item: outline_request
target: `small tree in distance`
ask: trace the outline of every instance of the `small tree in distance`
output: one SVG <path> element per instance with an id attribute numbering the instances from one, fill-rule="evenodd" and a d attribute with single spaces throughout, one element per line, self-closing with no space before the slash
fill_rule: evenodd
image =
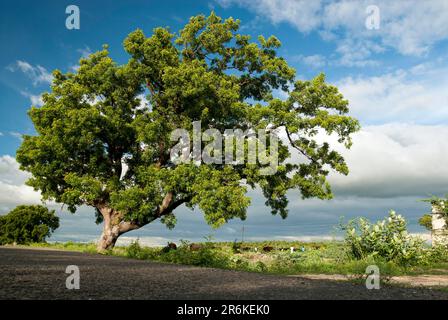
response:
<path id="1" fill-rule="evenodd" d="M 348 116 L 348 103 L 334 86 L 327 84 L 322 74 L 310 81 L 295 81 L 295 72 L 277 52 L 281 44 L 277 38 L 260 36 L 257 42 L 252 42 L 249 36 L 238 33 L 239 21 L 232 18 L 224 20 L 212 13 L 207 17 L 201 15 L 193 17 L 178 34 L 171 33 L 168 28 L 156 28 L 149 38 L 140 30 L 133 31 L 124 41 L 124 48 L 131 57 L 127 63 L 118 66 L 109 55 L 107 47 L 80 61 L 78 72 L 64 74 L 56 69 L 50 92 L 43 95 L 44 104 L 41 108 L 32 107 L 29 114 L 37 132 L 36 136 L 26 136 L 17 152 L 17 159 L 22 169 L 33 173 L 27 184 L 41 191 L 43 198 L 66 204 L 73 213 L 79 205 L 87 205 L 96 209 L 97 221 L 104 224 L 97 250 L 102 251 L 112 248 L 120 235 L 159 219 L 170 228 L 175 224 L 174 210 L 183 204 L 190 208 L 199 207 L 209 225 L 217 227 L 235 217 L 245 219 L 250 200 L 246 195 L 248 187 L 260 187 L 273 214 L 287 215 L 287 190 L 299 189 L 303 198 L 329 199 L 333 195 L 326 178 L 330 170 L 348 175 L 348 169 L 343 157 L 326 143 L 317 143 L 315 137 L 317 133 L 335 134 L 348 149 L 351 144 L 350 135 L 359 129 L 358 121 Z M 279 141 L 277 172 L 269 176 L 258 174 L 263 163 L 234 165 L 216 164 L 173 163 L 170 159 L 170 150 L 176 142 L 170 141 L 171 131 L 181 128 L 192 131 L 192 121 L 201 121 L 203 128 L 251 130 L 284 128 L 288 142 Z M 300 163 L 286 163 L 292 148 L 304 157 Z M 148 91 L 149 106 L 141 108 L 141 95 Z M 283 93 L 284 99 L 273 97 L 274 90 Z"/>
<path id="2" fill-rule="evenodd" d="M 0 216 L 0 245 L 12 243 L 23 244 L 38 242 L 44 242 L 59 226 L 59 218 L 55 214 L 54 210 L 50 211 L 45 207 L 41 205 L 20 205 L 6 215 Z"/>
<path id="3" fill-rule="evenodd" d="M 430 214 L 424 214 L 423 216 L 419 218 L 418 222 L 420 226 L 423 226 L 426 230 L 431 231 L 432 231 L 432 215 Z"/>

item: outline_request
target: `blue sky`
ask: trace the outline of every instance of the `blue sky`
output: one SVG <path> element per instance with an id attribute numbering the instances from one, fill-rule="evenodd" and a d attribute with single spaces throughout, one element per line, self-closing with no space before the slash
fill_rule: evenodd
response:
<path id="1" fill-rule="evenodd" d="M 109 44 L 111 56 L 120 63 L 128 60 L 121 43 L 128 33 L 140 27 L 148 36 L 154 27 L 167 26 L 177 32 L 193 14 L 207 14 L 212 10 L 222 17 L 233 17 L 241 20 L 241 32 L 254 36 L 275 34 L 283 44 L 280 52 L 297 71 L 298 77 L 308 79 L 321 72 L 326 72 L 328 81 L 337 85 L 350 102 L 352 113 L 363 124 L 363 129 L 355 138 L 355 146 L 345 155 L 352 170 L 349 177 L 331 177 L 336 197 L 328 202 L 313 200 L 301 201 L 297 193 L 291 192 L 290 217 L 285 221 L 271 216 L 258 192 L 253 192 L 254 199 L 246 222 L 234 221 L 216 232 L 208 228 L 197 212 L 192 214 L 182 207 L 179 211 L 179 225 L 173 232 L 156 223 L 132 234 L 157 242 L 182 238 L 197 238 L 212 233 L 219 239 L 234 240 L 244 224 L 248 238 L 301 238 L 330 236 L 340 216 L 352 217 L 363 214 L 377 220 L 393 207 L 409 219 L 412 232 L 422 232 L 416 221 L 428 208 L 418 200 L 430 194 L 442 195 L 447 192 L 448 171 L 443 161 L 448 155 L 448 79 L 446 75 L 448 70 L 448 3 L 442 0 L 411 1 L 289 0 L 275 0 L 141 1 L 22 1 L 0 2 L 0 120 L 0 211 L 5 211 L 22 202 L 31 203 L 39 201 L 39 197 L 23 184 L 27 174 L 19 171 L 14 158 L 22 134 L 33 134 L 33 127 L 26 113 L 31 104 L 40 105 L 40 94 L 49 89 L 52 69 L 73 70 L 82 56 L 100 49 L 103 44 Z M 90 208 L 82 208 L 77 216 L 71 216 L 57 206 L 64 223 L 53 239 L 93 239 L 98 236 L 98 227 L 94 225 Z M 80 30 L 69 30 L 65 27 L 66 7 L 73 4 L 80 8 Z M 365 9 L 373 3 L 380 12 L 380 29 L 368 30 L 364 22 L 369 15 Z"/>

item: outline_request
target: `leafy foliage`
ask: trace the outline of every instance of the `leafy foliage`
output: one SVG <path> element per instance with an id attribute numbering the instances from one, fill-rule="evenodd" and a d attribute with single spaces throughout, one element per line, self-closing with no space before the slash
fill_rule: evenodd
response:
<path id="1" fill-rule="evenodd" d="M 418 223 L 422 226 L 426 228 L 427 230 L 431 231 L 432 229 L 432 215 L 430 214 L 426 214 L 419 218 L 419 219 Z"/>
<path id="2" fill-rule="evenodd" d="M 0 217 L 0 244 L 16 243 L 21 244 L 36 242 L 44 242 L 46 238 L 50 236 L 52 232 L 59 227 L 59 218 L 54 214 L 54 210 L 50 211 L 46 207 L 39 205 L 27 206 L 23 205 L 17 207 L 6 215 Z"/>
<path id="3" fill-rule="evenodd" d="M 164 262 L 177 263 L 207 267 L 228 268 L 230 263 L 229 256 L 220 250 L 215 250 L 211 243 L 207 243 L 196 250 L 191 250 L 189 243 L 184 243 L 175 250 L 166 251 L 162 249 L 153 249 L 140 246 L 139 241 L 134 241 L 125 249 L 125 255 L 130 258 L 159 260 Z"/>
<path id="4" fill-rule="evenodd" d="M 131 58 L 120 66 L 109 55 L 108 47 L 80 60 L 80 68 L 74 73 L 55 70 L 51 91 L 43 95 L 44 106 L 32 107 L 29 114 L 37 132 L 35 136 L 26 135 L 16 155 L 22 169 L 33 173 L 27 184 L 41 191 L 43 198 L 66 204 L 72 213 L 82 204 L 96 208 L 97 222 L 101 222 L 105 213 L 116 215 L 107 223 L 131 222 L 123 232 L 140 227 L 160 217 L 171 228 L 176 223 L 172 212 L 180 205 L 200 209 L 210 225 L 217 227 L 233 218 L 245 219 L 250 200 L 246 195 L 248 187 L 260 187 L 273 214 L 287 215 L 287 190 L 299 189 L 303 198 L 329 199 L 333 196 L 326 178 L 331 170 L 347 175 L 348 169 L 342 156 L 331 148 L 328 142 L 318 143 L 315 138 L 318 133 L 334 134 L 348 149 L 351 144 L 350 135 L 359 129 L 358 121 L 348 116 L 348 103 L 334 86 L 327 84 L 323 73 L 310 81 L 295 81 L 295 70 L 276 52 L 282 44 L 276 37 L 260 37 L 254 43 L 249 36 L 238 33 L 240 21 L 232 18 L 224 20 L 212 13 L 207 17 L 201 15 L 193 17 L 176 35 L 167 28 L 155 28 L 149 38 L 139 29 L 129 34 L 122 44 Z M 175 164 L 170 161 L 170 149 L 174 144 L 169 135 L 175 128 L 184 128 L 192 132 L 192 121 L 201 121 L 203 128 L 216 128 L 222 132 L 227 128 L 247 130 L 285 128 L 289 142 L 279 142 L 279 164 L 275 175 L 267 176 L 258 174 L 263 164 L 250 165 L 246 163 L 234 166 L 218 164 Z M 291 148 L 295 149 L 305 158 L 299 163 L 287 163 Z M 272 97 L 276 89 L 288 98 L 282 99 Z M 146 95 L 149 105 L 141 106 L 142 95 Z"/>
<path id="5" fill-rule="evenodd" d="M 346 227 L 345 225 L 346 233 L 345 241 L 350 248 L 350 254 L 357 259 L 362 259 L 371 256 L 377 256 L 383 258 L 387 261 L 395 261 L 400 264 L 417 264 L 424 259 L 423 240 L 409 235 L 406 228 L 406 221 L 401 215 L 397 215 L 392 209 L 388 218 L 373 224 L 363 218 L 350 221 Z"/>
<path id="6" fill-rule="evenodd" d="M 448 194 L 444 197 L 446 198 L 441 198 L 434 196 L 430 197 L 432 198 L 422 200 L 423 202 L 427 202 L 437 209 L 438 213 L 439 213 L 443 216 L 447 223 L 448 225 L 448 205 L 447 207 L 448 199 Z M 422 217 L 424 223 L 426 221 L 429 219 L 424 217 L 427 215 L 431 215 L 431 213 L 428 213 Z"/>

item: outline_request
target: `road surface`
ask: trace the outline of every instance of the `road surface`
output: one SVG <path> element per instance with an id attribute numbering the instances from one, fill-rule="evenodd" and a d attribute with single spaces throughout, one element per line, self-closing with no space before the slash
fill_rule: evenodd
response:
<path id="1" fill-rule="evenodd" d="M 159 263 L 108 256 L 53 250 L 8 248 L 0 247 L 0 299 L 448 299 L 448 292 L 444 291 L 419 288 L 404 288 L 384 286 L 379 290 L 367 290 L 365 285 L 348 282 L 305 279 L 298 277 L 280 276 Z M 66 278 L 70 275 L 65 273 L 67 265 L 77 265 L 80 271 L 80 290 L 67 290 L 66 285 Z"/>

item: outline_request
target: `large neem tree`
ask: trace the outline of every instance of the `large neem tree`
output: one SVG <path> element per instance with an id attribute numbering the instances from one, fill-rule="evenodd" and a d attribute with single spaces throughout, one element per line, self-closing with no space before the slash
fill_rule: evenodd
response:
<path id="1" fill-rule="evenodd" d="M 65 204 L 74 213 L 79 205 L 94 207 L 98 223 L 103 222 L 104 226 L 98 246 L 99 251 L 111 249 L 121 234 L 141 227 L 159 218 L 170 228 L 175 224 L 174 210 L 183 204 L 190 208 L 199 207 L 208 223 L 216 227 L 235 217 L 244 219 L 251 200 L 245 195 L 248 187 L 260 187 L 273 214 L 287 215 L 287 190 L 299 189 L 303 198 L 330 199 L 333 193 L 326 179 L 330 169 L 347 175 L 348 169 L 343 157 L 326 143 L 315 142 L 317 133 L 335 134 L 348 149 L 351 144 L 350 135 L 359 129 L 358 121 L 348 116 L 348 103 L 333 85 L 326 84 L 323 74 L 309 81 L 295 81 L 295 72 L 277 52 L 281 44 L 276 37 L 259 37 L 257 42 L 252 42 L 249 36 L 238 33 L 239 21 L 231 18 L 223 20 L 213 13 L 207 17 L 201 15 L 193 17 L 177 35 L 165 28 L 156 28 L 149 38 L 140 30 L 133 31 L 124 41 L 124 48 L 131 57 L 126 64 L 118 65 L 109 55 L 107 47 L 81 60 L 79 69 L 74 73 L 53 72 L 54 78 L 50 92 L 43 95 L 44 106 L 32 107 L 29 113 L 38 134 L 25 137 L 16 154 L 22 169 L 33 173 L 28 184 L 41 192 L 43 199 Z M 235 129 L 284 128 L 287 139 L 279 142 L 279 162 L 274 175 L 262 175 L 259 170 L 264 164 L 215 164 L 173 163 L 170 159 L 170 150 L 176 142 L 170 140 L 171 131 L 178 128 L 192 129 L 192 121 L 201 121 L 202 128 Z M 296 163 L 286 163 L 293 147 L 307 160 Z M 147 91 L 148 107 L 141 107 L 141 95 Z M 286 99 L 273 98 L 274 91 L 282 92 Z"/>

